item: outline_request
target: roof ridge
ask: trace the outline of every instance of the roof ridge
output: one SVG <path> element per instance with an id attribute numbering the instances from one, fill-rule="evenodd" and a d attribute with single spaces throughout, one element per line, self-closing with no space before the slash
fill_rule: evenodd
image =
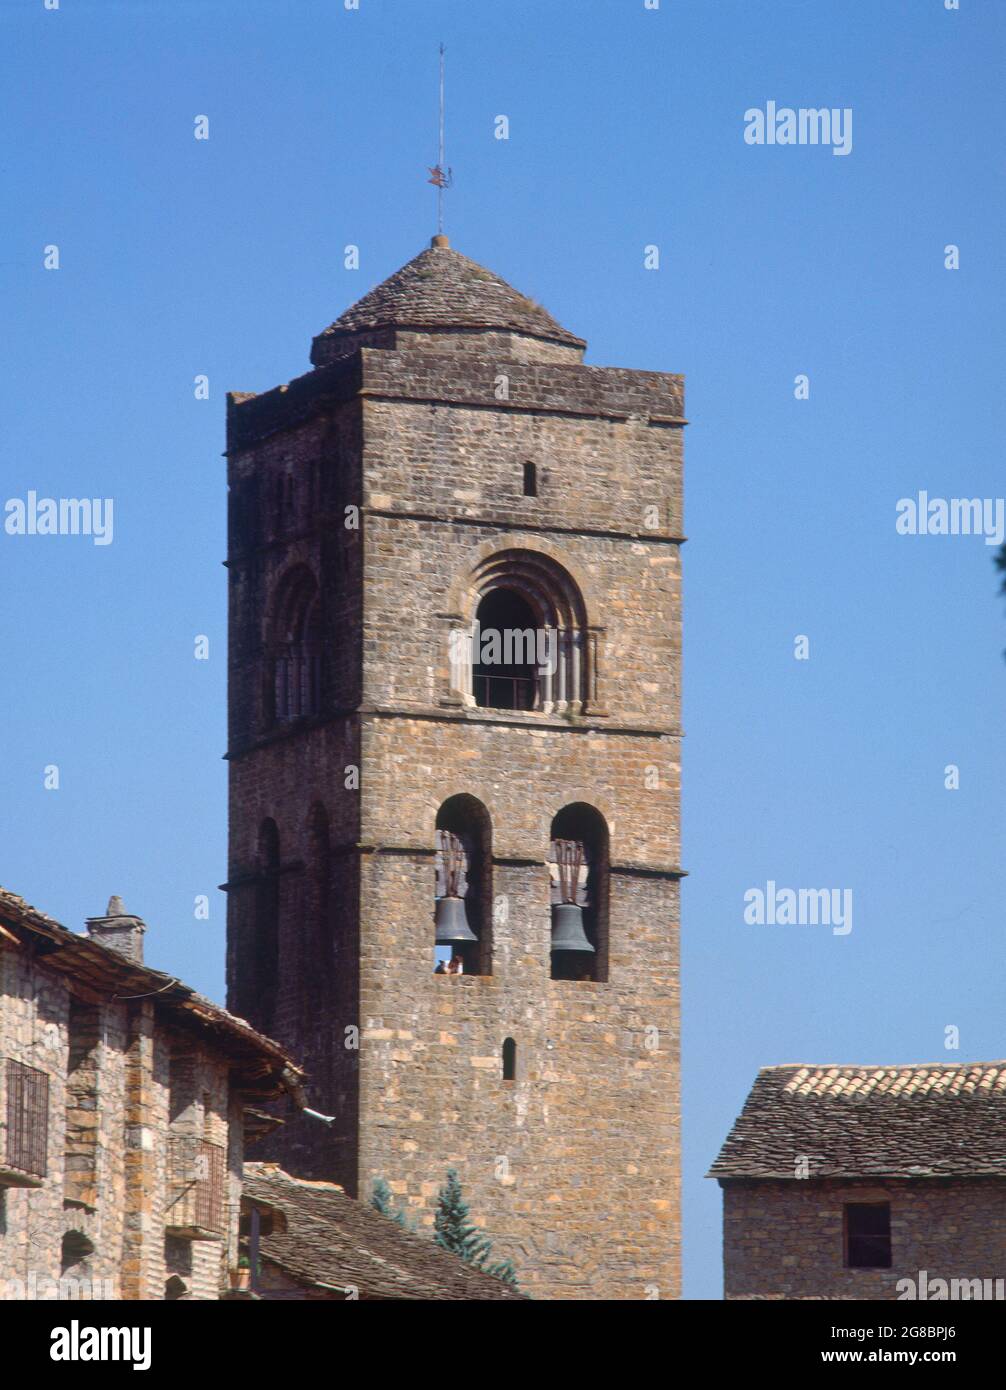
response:
<path id="1" fill-rule="evenodd" d="M 795 1071 L 804 1070 L 816 1072 L 891 1071 L 974 1068 L 995 1067 L 1006 1067 L 1006 1059 L 993 1059 L 988 1061 L 956 1062 L 945 1062 L 842 1064 L 816 1063 L 795 1063 L 773 1064 L 759 1068 L 759 1075 L 779 1071 Z"/>

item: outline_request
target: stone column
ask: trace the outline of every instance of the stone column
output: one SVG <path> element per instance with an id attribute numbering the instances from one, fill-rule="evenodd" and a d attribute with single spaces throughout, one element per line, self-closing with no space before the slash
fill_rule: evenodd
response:
<path id="1" fill-rule="evenodd" d="M 155 1021 L 152 1001 L 144 1000 L 131 1004 L 127 1024 L 125 1132 L 125 1176 L 123 1252 L 121 1278 L 122 1299 L 163 1299 L 164 1293 L 163 1166 L 158 1157 L 158 1147 L 163 1148 L 166 1141 L 159 1120 L 160 1098 L 155 1072 Z"/>
<path id="2" fill-rule="evenodd" d="M 582 660 L 583 634 L 579 631 L 574 631 L 570 634 L 571 650 L 571 674 L 569 704 L 571 709 L 577 712 L 581 711 L 584 703 L 582 685 Z"/>
<path id="3" fill-rule="evenodd" d="M 555 699 L 555 688 L 558 671 L 559 653 L 559 637 L 558 630 L 554 628 L 546 628 L 547 638 L 546 647 L 550 654 L 554 654 L 556 661 L 556 665 L 554 669 L 547 668 L 540 673 L 541 697 L 541 707 L 545 713 L 551 713 Z"/>
<path id="4" fill-rule="evenodd" d="M 558 657 L 556 710 L 561 711 L 565 709 L 569 698 L 568 687 L 568 639 L 569 635 L 566 630 L 560 629 L 558 633 Z"/>

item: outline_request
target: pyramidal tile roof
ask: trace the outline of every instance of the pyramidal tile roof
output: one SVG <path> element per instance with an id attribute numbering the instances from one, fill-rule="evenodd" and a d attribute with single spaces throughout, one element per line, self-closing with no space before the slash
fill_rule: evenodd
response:
<path id="1" fill-rule="evenodd" d="M 726 1178 L 796 1178 L 798 1159 L 806 1158 L 809 1178 L 995 1176 L 1006 1178 L 1006 1061 L 984 1063 L 926 1064 L 907 1066 L 780 1066 L 761 1069 L 740 1114 L 708 1176 Z"/>
<path id="2" fill-rule="evenodd" d="M 441 236 L 430 246 L 355 303 L 319 335 L 320 339 L 390 327 L 442 330 L 454 328 L 510 331 L 580 348 L 586 344 L 556 322 L 546 310 L 517 291 L 503 279 L 450 247 Z"/>

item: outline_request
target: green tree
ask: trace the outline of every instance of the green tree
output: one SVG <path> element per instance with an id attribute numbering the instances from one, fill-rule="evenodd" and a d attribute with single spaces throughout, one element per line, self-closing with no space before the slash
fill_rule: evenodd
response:
<path id="1" fill-rule="evenodd" d="M 502 1261 L 486 1267 L 486 1272 L 498 1278 L 516 1289 L 518 1286 L 518 1282 L 515 1268 L 509 1258 Z"/>
<path id="2" fill-rule="evenodd" d="M 391 1190 L 383 1177 L 373 1181 L 370 1205 L 382 1215 L 388 1216 L 392 1214 L 393 1206 Z"/>
<path id="3" fill-rule="evenodd" d="M 370 1205 L 381 1214 L 393 1220 L 404 1229 L 408 1229 L 404 1212 L 394 1206 L 393 1197 L 389 1186 L 383 1177 L 374 1180 L 371 1193 Z"/>
<path id="4" fill-rule="evenodd" d="M 465 1202 L 456 1170 L 449 1169 L 446 1182 L 439 1191 L 435 1219 L 435 1242 L 443 1248 L 457 1255 L 468 1263 L 517 1288 L 516 1272 L 511 1262 L 506 1260 L 492 1264 L 487 1263 L 492 1250 L 492 1243 L 470 1220 L 469 1208 Z"/>

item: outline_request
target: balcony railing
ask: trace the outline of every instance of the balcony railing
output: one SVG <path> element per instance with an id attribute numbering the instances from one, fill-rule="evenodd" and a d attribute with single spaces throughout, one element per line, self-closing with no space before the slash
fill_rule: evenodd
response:
<path id="1" fill-rule="evenodd" d="M 167 1233 L 192 1239 L 215 1239 L 224 1235 L 226 1152 L 222 1146 L 188 1136 L 176 1136 L 169 1139 L 168 1154 L 168 1173 L 169 1193 L 165 1222 Z"/>
<path id="2" fill-rule="evenodd" d="M 473 686 L 476 702 L 479 707 L 513 710 L 531 710 L 535 708 L 538 683 L 535 678 L 500 676 L 492 676 L 476 673 L 473 677 Z"/>

